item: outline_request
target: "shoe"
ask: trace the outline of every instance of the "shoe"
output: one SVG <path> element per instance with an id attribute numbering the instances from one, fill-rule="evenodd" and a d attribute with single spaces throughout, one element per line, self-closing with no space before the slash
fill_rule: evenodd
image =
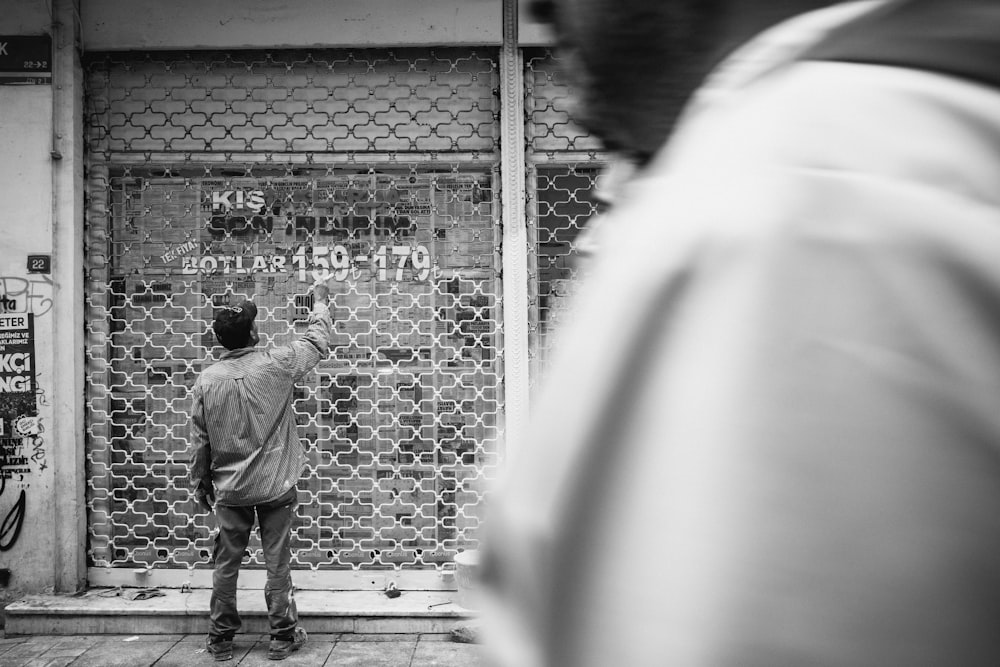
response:
<path id="1" fill-rule="evenodd" d="M 288 657 L 292 652 L 297 650 L 303 646 L 307 640 L 307 632 L 302 627 L 296 627 L 292 639 L 288 640 L 272 639 L 269 646 L 268 657 L 271 660 L 282 660 Z"/>
<path id="2" fill-rule="evenodd" d="M 215 661 L 222 661 L 231 660 L 233 656 L 233 644 L 232 640 L 218 640 L 213 642 L 211 638 L 206 640 L 206 647 L 208 651 L 213 657 Z"/>

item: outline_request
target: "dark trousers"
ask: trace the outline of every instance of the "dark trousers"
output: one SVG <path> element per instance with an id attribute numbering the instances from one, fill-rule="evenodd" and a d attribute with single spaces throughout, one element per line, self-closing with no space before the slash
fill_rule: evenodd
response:
<path id="1" fill-rule="evenodd" d="M 297 506 L 296 491 L 294 487 L 288 492 L 271 502 L 250 506 L 229 506 L 217 504 L 215 510 L 219 527 L 215 550 L 215 566 L 210 607 L 210 640 L 231 639 L 241 626 L 236 599 L 238 574 L 248 544 L 256 513 L 267 572 L 265 599 L 267 604 L 272 638 L 287 640 L 292 638 L 298 619 L 297 609 L 292 593 L 290 566 L 290 534 Z"/>

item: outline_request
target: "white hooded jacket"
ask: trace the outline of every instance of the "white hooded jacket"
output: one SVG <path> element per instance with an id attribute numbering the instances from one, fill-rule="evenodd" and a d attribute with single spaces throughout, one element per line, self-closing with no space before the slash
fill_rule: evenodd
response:
<path id="1" fill-rule="evenodd" d="M 854 3 L 790 22 L 744 50 L 697 95 L 670 144 L 626 185 L 596 234 L 597 251 L 574 303 L 573 326 L 562 332 L 527 443 L 513 455 L 487 515 L 483 557 L 487 633 L 492 653 L 501 665 L 579 667 L 679 665 L 1000 665 L 1000 312 L 1000 88 L 958 73 L 809 55 L 836 25 L 889 8 L 926 7 L 956 17 L 943 31 L 961 47 L 963 26 L 1000 41 L 1000 13 L 988 2 L 917 0 L 908 2 Z"/>

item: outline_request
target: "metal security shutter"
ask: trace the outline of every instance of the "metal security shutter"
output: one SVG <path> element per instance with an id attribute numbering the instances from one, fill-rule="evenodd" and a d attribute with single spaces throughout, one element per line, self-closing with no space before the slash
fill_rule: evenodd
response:
<path id="1" fill-rule="evenodd" d="M 312 282 L 329 276 L 335 324 L 334 352 L 297 390 L 294 406 L 308 451 L 308 468 L 300 487 L 301 519 L 293 534 L 293 565 L 299 569 L 352 573 L 376 570 L 436 573 L 459 551 L 475 546 L 482 484 L 497 464 L 503 404 L 497 54 L 491 50 L 394 50 L 110 55 L 91 60 L 88 70 L 87 349 L 87 494 L 91 577 L 133 568 L 198 569 L 207 567 L 214 519 L 196 506 L 187 481 L 190 388 L 198 373 L 218 355 L 210 330 L 213 309 L 247 296 L 256 299 L 262 345 L 286 343 L 303 330 Z M 256 535 L 250 546 L 250 568 L 264 566 Z"/>
<path id="2" fill-rule="evenodd" d="M 597 204 L 593 198 L 597 177 L 607 160 L 600 143 L 571 120 L 568 88 L 559 70 L 559 63 L 547 49 L 532 49 L 525 52 L 526 122 L 526 156 L 528 167 L 528 233 L 533 252 L 529 254 L 530 347 L 533 361 L 532 383 L 536 384 L 540 378 L 551 343 L 548 335 L 558 323 L 563 312 L 561 308 L 572 292 L 577 279 L 577 238 L 591 216 L 597 212 Z"/>

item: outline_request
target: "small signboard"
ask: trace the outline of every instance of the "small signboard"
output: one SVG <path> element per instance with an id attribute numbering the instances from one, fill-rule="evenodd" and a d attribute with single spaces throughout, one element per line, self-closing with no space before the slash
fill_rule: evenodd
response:
<path id="1" fill-rule="evenodd" d="M 51 274 L 51 255 L 40 255 L 28 255 L 27 262 L 27 269 L 28 273 Z"/>
<path id="2" fill-rule="evenodd" d="M 51 39 L 49 35 L 26 36 L 8 36 L 0 35 L 0 85 L 12 85 L 51 84 L 52 76 L 52 54 Z"/>

